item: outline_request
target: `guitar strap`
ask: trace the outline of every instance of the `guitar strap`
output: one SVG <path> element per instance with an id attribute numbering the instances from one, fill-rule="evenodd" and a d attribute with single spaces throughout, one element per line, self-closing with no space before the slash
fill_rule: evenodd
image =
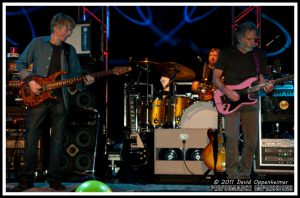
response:
<path id="1" fill-rule="evenodd" d="M 259 81 L 260 68 L 260 64 L 259 60 L 258 51 L 255 49 L 254 48 L 253 54 L 254 64 L 255 62 L 257 75 L 258 81 Z"/>
<path id="2" fill-rule="evenodd" d="M 216 177 L 217 169 L 216 171 L 218 156 L 218 130 L 215 130 L 214 133 L 213 148 L 214 168 L 214 173 Z"/>

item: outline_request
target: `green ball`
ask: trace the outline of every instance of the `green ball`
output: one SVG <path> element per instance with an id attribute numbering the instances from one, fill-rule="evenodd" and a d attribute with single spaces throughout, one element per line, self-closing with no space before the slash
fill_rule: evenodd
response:
<path id="1" fill-rule="evenodd" d="M 91 180 L 87 181 L 81 184 L 77 187 L 75 192 L 112 192 L 112 191 L 109 186 L 102 182 L 95 180 Z"/>

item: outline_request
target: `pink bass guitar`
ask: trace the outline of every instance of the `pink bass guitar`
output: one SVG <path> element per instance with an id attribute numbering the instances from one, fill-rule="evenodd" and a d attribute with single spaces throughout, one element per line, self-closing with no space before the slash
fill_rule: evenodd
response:
<path id="1" fill-rule="evenodd" d="M 224 115 L 228 115 L 234 112 L 244 105 L 251 105 L 256 103 L 258 99 L 251 99 L 250 94 L 258 91 L 262 89 L 266 85 L 271 83 L 275 85 L 294 78 L 294 75 L 290 75 L 283 78 L 276 79 L 271 81 L 262 83 L 252 87 L 251 86 L 257 79 L 258 78 L 254 77 L 249 78 L 238 85 L 225 85 L 228 89 L 236 91 L 240 96 L 240 99 L 237 101 L 232 101 L 224 95 L 224 93 L 218 89 L 215 91 L 214 95 L 214 99 L 216 106 L 218 112 Z"/>

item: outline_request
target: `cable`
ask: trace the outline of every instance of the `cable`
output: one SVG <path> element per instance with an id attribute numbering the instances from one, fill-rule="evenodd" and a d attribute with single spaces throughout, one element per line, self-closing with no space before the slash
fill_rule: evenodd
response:
<path id="1" fill-rule="evenodd" d="M 186 140 L 182 140 L 183 146 L 183 156 L 184 164 L 187 170 L 193 175 L 195 175 L 188 167 L 186 163 L 185 150 L 185 146 Z"/>

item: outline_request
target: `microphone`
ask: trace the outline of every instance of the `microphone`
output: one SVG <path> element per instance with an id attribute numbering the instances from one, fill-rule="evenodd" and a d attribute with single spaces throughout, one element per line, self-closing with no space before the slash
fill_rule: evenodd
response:
<path id="1" fill-rule="evenodd" d="M 202 63 L 203 62 L 201 57 L 199 56 L 197 56 L 198 61 Z"/>

